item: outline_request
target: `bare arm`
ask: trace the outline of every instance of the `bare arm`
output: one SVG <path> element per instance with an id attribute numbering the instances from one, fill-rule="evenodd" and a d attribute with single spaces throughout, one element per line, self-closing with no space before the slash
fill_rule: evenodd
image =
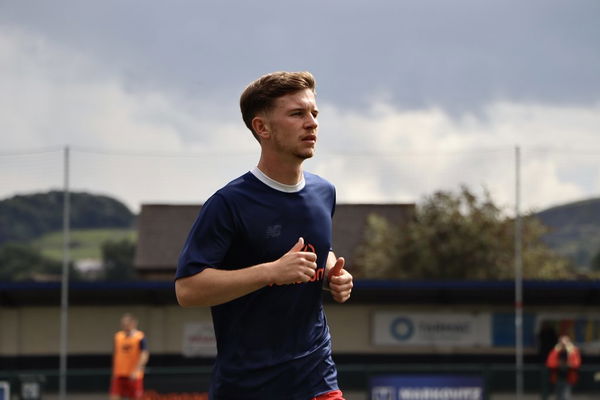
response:
<path id="1" fill-rule="evenodd" d="M 178 279 L 175 284 L 176 293 L 177 299 L 180 305 L 185 307 L 196 306 L 211 306 L 224 303 L 240 297 L 257 290 L 271 283 L 268 268 L 266 264 L 258 265 L 238 270 L 222 270 L 211 268 L 207 268 L 197 274 L 187 277 Z"/>
<path id="2" fill-rule="evenodd" d="M 149 351 L 147 350 L 143 350 L 140 355 L 140 358 L 138 364 L 136 368 L 136 371 L 143 371 L 149 359 Z"/>
<path id="3" fill-rule="evenodd" d="M 210 306 L 222 304 L 248 294 L 268 285 L 275 284 L 281 285 L 298 282 L 308 282 L 314 276 L 316 267 L 316 257 L 315 253 L 299 251 L 304 247 L 304 242 L 301 237 L 291 250 L 276 261 L 260 264 L 237 270 L 224 270 L 212 268 L 207 268 L 197 274 L 177 280 L 175 286 L 177 299 L 180 305 L 185 307 L 198 306 Z"/>

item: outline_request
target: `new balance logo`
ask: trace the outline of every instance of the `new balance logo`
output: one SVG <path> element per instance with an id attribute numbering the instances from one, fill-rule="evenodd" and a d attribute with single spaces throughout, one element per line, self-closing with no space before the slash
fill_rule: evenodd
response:
<path id="1" fill-rule="evenodd" d="M 269 238 L 275 238 L 281 236 L 282 226 L 278 224 L 276 225 L 268 226 L 265 233 L 265 237 L 268 239 Z"/>

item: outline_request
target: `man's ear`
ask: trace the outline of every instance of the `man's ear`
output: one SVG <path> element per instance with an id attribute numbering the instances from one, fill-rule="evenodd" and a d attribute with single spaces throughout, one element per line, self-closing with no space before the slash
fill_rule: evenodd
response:
<path id="1" fill-rule="evenodd" d="M 254 132 L 258 135 L 260 139 L 269 139 L 271 132 L 268 119 L 263 115 L 258 115 L 253 118 L 251 123 Z"/>

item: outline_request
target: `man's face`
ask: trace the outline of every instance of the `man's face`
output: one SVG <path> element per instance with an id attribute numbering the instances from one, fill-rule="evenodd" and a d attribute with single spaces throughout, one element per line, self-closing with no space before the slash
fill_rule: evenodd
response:
<path id="1" fill-rule="evenodd" d="M 126 316 L 123 316 L 121 320 L 121 324 L 122 330 L 126 331 L 128 332 L 136 328 L 136 323 L 134 319 L 130 317 Z"/>
<path id="2" fill-rule="evenodd" d="M 302 160 L 312 157 L 314 154 L 317 138 L 318 126 L 317 118 L 318 112 L 314 93 L 309 89 L 305 89 L 276 99 L 273 109 L 264 114 L 265 123 L 270 132 L 268 140 L 271 149 L 284 156 L 290 156 Z"/>

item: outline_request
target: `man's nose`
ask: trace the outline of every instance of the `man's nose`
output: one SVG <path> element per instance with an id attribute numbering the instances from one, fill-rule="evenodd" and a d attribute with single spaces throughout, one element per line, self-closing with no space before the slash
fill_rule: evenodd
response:
<path id="1" fill-rule="evenodd" d="M 318 127 L 318 124 L 317 117 L 312 115 L 313 114 L 309 114 L 306 120 L 305 124 L 307 128 L 310 128 L 314 129 Z"/>

